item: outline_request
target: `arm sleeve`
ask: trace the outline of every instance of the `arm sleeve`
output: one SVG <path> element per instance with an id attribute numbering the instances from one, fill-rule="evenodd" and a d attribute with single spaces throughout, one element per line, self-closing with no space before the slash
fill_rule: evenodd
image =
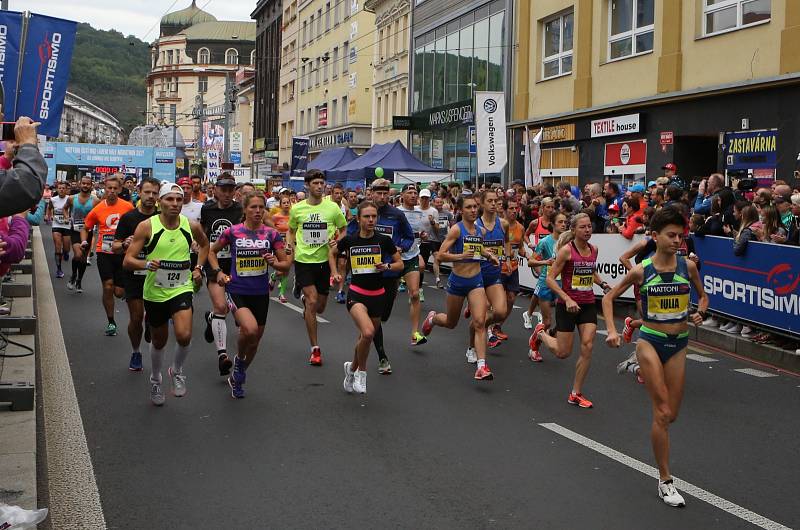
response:
<path id="1" fill-rule="evenodd" d="M 36 226 L 40 225 L 43 220 L 46 206 L 46 199 L 40 199 L 36 207 L 35 212 L 32 213 L 30 212 L 26 214 L 26 219 L 30 225 Z"/>
<path id="2" fill-rule="evenodd" d="M 19 147 L 16 157 L 12 160 L 12 168 L 0 173 L 0 218 L 24 211 L 23 205 L 29 206 L 39 200 L 42 196 L 43 188 L 47 175 L 47 164 L 35 145 L 24 144 Z"/>
<path id="3" fill-rule="evenodd" d="M 8 234 L 4 236 L 3 240 L 7 242 L 6 252 L 0 259 L 3 263 L 19 263 L 24 257 L 29 235 L 29 225 L 26 219 L 20 217 L 14 216 L 9 225 L 9 230 Z"/>

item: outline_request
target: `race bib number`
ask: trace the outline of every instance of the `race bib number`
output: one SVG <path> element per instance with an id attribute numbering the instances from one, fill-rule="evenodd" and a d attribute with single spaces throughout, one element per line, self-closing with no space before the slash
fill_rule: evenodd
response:
<path id="1" fill-rule="evenodd" d="M 438 228 L 441 230 L 444 230 L 449 228 L 449 221 L 448 217 L 444 216 L 445 217 L 439 217 L 437 221 Z"/>
<path id="2" fill-rule="evenodd" d="M 58 209 L 54 209 L 54 219 L 56 223 L 62 224 L 66 224 L 66 218 L 65 218 L 63 209 L 57 208 Z"/>
<path id="3" fill-rule="evenodd" d="M 141 270 L 137 270 L 133 272 L 133 275 L 138 276 L 146 276 L 147 272 L 146 268 Z M 144 251 L 142 251 L 137 255 L 137 259 L 146 260 L 146 255 Z"/>
<path id="4" fill-rule="evenodd" d="M 571 282 L 571 288 L 576 291 L 589 291 L 593 290 L 593 279 L 594 267 L 588 266 L 574 266 Z"/>
<path id="5" fill-rule="evenodd" d="M 319 246 L 324 245 L 328 243 L 328 231 L 326 222 L 306 222 L 302 224 L 302 238 L 304 243 L 308 245 Z"/>
<path id="6" fill-rule="evenodd" d="M 83 220 L 73 220 L 73 230 L 78 231 L 83 230 L 85 225 Z"/>
<path id="7" fill-rule="evenodd" d="M 505 259 L 505 255 L 504 242 L 501 240 L 484 240 L 484 247 L 491 252 L 497 257 L 499 261 L 503 261 Z"/>
<path id="8" fill-rule="evenodd" d="M 236 263 L 236 272 L 239 277 L 253 277 L 265 275 L 268 269 L 268 265 L 266 261 L 259 251 L 248 251 L 237 254 Z"/>
<path id="9" fill-rule="evenodd" d="M 351 247 L 350 252 L 350 261 L 352 274 L 368 274 L 377 272 L 377 264 L 381 262 L 381 249 L 379 245 L 368 245 L 366 246 Z"/>
<path id="10" fill-rule="evenodd" d="M 101 251 L 105 253 L 112 253 L 112 245 L 114 238 L 114 234 L 106 234 L 102 236 L 101 245 Z"/>
<path id="11" fill-rule="evenodd" d="M 664 284 L 652 285 L 647 287 L 647 298 L 648 302 L 647 307 L 648 319 L 657 321 L 682 319 L 687 318 L 688 312 L 690 286 L 686 284 L 672 283 L 674 284 Z"/>
<path id="12" fill-rule="evenodd" d="M 155 272 L 155 286 L 168 289 L 180 287 L 186 284 L 189 278 L 189 262 L 181 262 L 161 260 L 159 267 Z"/>
<path id="13" fill-rule="evenodd" d="M 473 255 L 473 260 L 480 260 L 484 259 L 482 255 L 483 247 L 483 241 L 482 237 L 478 236 L 465 235 L 463 239 L 464 243 L 464 253 Z"/>
<path id="14" fill-rule="evenodd" d="M 392 226 L 384 225 L 376 225 L 375 228 L 375 232 L 385 235 L 391 238 L 393 235 L 393 228 Z"/>

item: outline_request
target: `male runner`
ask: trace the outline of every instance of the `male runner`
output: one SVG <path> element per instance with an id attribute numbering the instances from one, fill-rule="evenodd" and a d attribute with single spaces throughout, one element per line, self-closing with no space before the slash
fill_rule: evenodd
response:
<path id="1" fill-rule="evenodd" d="M 429 233 L 427 243 L 434 258 L 432 266 L 437 288 L 443 288 L 443 284 L 440 278 L 440 263 L 438 256 L 440 247 L 450 228 L 454 223 L 454 216 L 449 210 L 445 209 L 445 204 L 444 200 L 440 195 L 433 199 L 433 206 L 436 211 L 435 220 L 435 227 L 432 222 L 432 229 Z"/>
<path id="2" fill-rule="evenodd" d="M 209 246 L 205 233 L 198 223 L 192 222 L 180 214 L 183 200 L 183 189 L 175 183 L 163 182 L 159 194 L 160 214 L 151 217 L 138 225 L 124 258 L 125 267 L 129 270 L 147 270 L 143 291 L 144 305 L 152 338 L 150 349 L 151 357 L 150 398 L 153 405 L 160 406 L 165 403 L 165 395 L 161 387 L 164 350 L 168 337 L 170 319 L 172 322 L 176 341 L 175 356 L 172 366 L 168 369 L 174 397 L 183 397 L 186 393 L 186 378 L 183 372 L 183 365 L 189 353 L 192 331 L 192 300 L 194 287 L 200 287 L 202 276 L 202 266 L 207 258 Z M 198 266 L 191 270 L 189 255 L 193 239 L 199 248 Z M 143 250 L 147 259 L 137 258 Z"/>
<path id="3" fill-rule="evenodd" d="M 53 195 L 47 205 L 45 217 L 52 220 L 52 237 L 54 242 L 56 270 L 56 278 L 63 278 L 64 274 L 62 270 L 62 261 L 68 260 L 69 256 L 71 229 L 69 215 L 69 200 L 67 183 L 63 181 L 59 181 L 56 186 L 57 194 Z"/>
<path id="4" fill-rule="evenodd" d="M 302 289 L 304 308 L 304 317 L 311 348 L 310 364 L 316 366 L 322 365 L 321 351 L 318 344 L 316 315 L 325 311 L 330 285 L 331 270 L 328 259 L 329 251 L 329 244 L 335 241 L 347 223 L 340 207 L 332 202 L 323 200 L 325 185 L 324 174 L 317 170 L 311 170 L 306 173 L 304 178 L 309 198 L 294 205 L 290 210 L 288 235 L 290 246 L 293 250 L 296 289 Z"/>
<path id="5" fill-rule="evenodd" d="M 82 236 L 81 231 L 84 227 L 85 218 L 98 201 L 92 193 L 93 185 L 91 176 L 85 175 L 79 180 L 79 192 L 69 197 L 68 204 L 72 225 L 71 240 L 73 252 L 71 280 L 67 285 L 68 290 L 76 289 L 77 293 L 82 293 L 82 280 L 86 270 L 87 262 L 87 256 L 81 249 Z"/>
<path id="6" fill-rule="evenodd" d="M 420 242 L 420 301 L 424 303 L 424 293 L 423 288 L 424 274 L 429 260 L 435 246 L 432 239 L 437 236 L 438 228 L 437 220 L 439 213 L 431 203 L 431 190 L 426 188 L 419 191 L 419 204 L 414 208 L 422 212 L 422 223 L 426 230 L 427 238 Z M 436 273 L 438 267 L 433 269 Z"/>
<path id="7" fill-rule="evenodd" d="M 201 211 L 203 203 L 194 199 L 193 194 L 193 189 L 191 181 L 188 177 L 181 177 L 176 182 L 182 189 L 184 194 L 184 198 L 182 206 L 181 214 L 188 218 L 190 221 L 199 222 L 201 221 Z"/>
<path id="8" fill-rule="evenodd" d="M 114 240 L 114 235 L 118 222 L 123 215 L 133 209 L 133 205 L 117 197 L 122 187 L 122 182 L 120 174 L 114 174 L 105 178 L 105 187 L 104 199 L 97 204 L 86 217 L 84 221 L 84 227 L 81 231 L 81 251 L 88 251 L 90 234 L 94 227 L 98 226 L 99 235 L 96 249 L 98 270 L 102 283 L 103 288 L 102 301 L 108 321 L 105 335 L 114 337 L 117 333 L 117 327 L 114 317 L 114 297 L 121 298 L 124 294 L 124 278 L 122 266 L 122 257 L 113 253 L 112 245 Z"/>
<path id="9" fill-rule="evenodd" d="M 428 219 L 423 216 L 423 212 L 417 209 L 418 192 L 415 184 L 411 183 L 404 186 L 402 192 L 402 204 L 398 209 L 405 215 L 413 231 L 414 241 L 410 249 L 400 254 L 404 264 L 402 276 L 407 288 L 409 298 L 412 346 L 421 345 L 427 342 L 427 338 L 419 331 L 421 309 L 421 279 L 419 258 L 420 252 L 420 241 L 428 239 L 425 227 L 428 223 Z"/>
<path id="10" fill-rule="evenodd" d="M 234 202 L 235 180 L 227 171 L 220 175 L 215 184 L 214 191 L 215 201 L 210 201 L 203 205 L 201 211 L 201 223 L 211 245 L 226 229 L 242 221 L 242 208 L 241 204 Z M 214 342 L 217 350 L 219 371 L 221 376 L 228 376 L 233 363 L 227 353 L 227 329 L 225 320 L 229 310 L 224 288 L 216 282 L 218 271 L 206 265 L 205 273 L 207 278 L 207 286 L 212 304 L 212 311 L 206 311 L 204 315 L 206 326 L 204 336 L 205 340 L 210 343 Z M 230 275 L 231 259 L 230 247 L 226 247 L 217 252 L 219 267 L 226 275 Z"/>
<path id="11" fill-rule="evenodd" d="M 146 270 L 124 270 L 125 298 L 129 312 L 128 334 L 131 344 L 132 352 L 129 364 L 129 371 L 142 371 L 142 358 L 140 348 L 143 331 L 144 312 L 143 295 L 144 283 L 146 274 Z M 133 236 L 138 225 L 152 216 L 156 213 L 156 203 L 160 188 L 160 182 L 152 177 L 145 177 L 140 184 L 140 190 L 137 194 L 140 200 L 139 206 L 122 216 L 117 226 L 112 247 L 115 254 L 124 255 L 133 240 Z M 146 258 L 145 252 L 143 249 L 136 257 L 142 261 Z"/>

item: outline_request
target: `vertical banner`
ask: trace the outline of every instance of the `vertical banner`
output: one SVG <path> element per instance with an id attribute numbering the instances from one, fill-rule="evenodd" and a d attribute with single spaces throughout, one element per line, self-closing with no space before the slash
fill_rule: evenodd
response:
<path id="1" fill-rule="evenodd" d="M 543 128 L 535 135 L 532 141 L 531 154 L 531 169 L 532 185 L 539 185 L 543 183 L 540 170 L 541 156 L 541 143 L 543 132 Z M 531 142 L 529 138 L 527 142 Z"/>
<path id="2" fill-rule="evenodd" d="M 37 130 L 42 134 L 56 138 L 59 134 L 61 116 L 69 78 L 72 55 L 75 43 L 77 22 L 35 14 L 31 14 L 28 22 L 19 87 L 16 112 L 17 116 L 25 115 L 41 123 Z"/>
<path id="3" fill-rule="evenodd" d="M 2 111 L 5 121 L 16 121 L 16 99 L 20 59 L 23 19 L 22 13 L 7 11 L 0 11 L 0 80 L 3 84 L 4 89 Z"/>
<path id="4" fill-rule="evenodd" d="M 206 177 L 208 182 L 215 183 L 221 172 L 220 159 L 219 151 L 215 149 L 209 149 L 206 154 L 207 166 Z"/>
<path id="5" fill-rule="evenodd" d="M 300 175 L 306 172 L 308 161 L 309 139 L 308 137 L 292 137 L 292 155 L 290 176 Z"/>
<path id="6" fill-rule="evenodd" d="M 500 173 L 507 164 L 507 149 L 504 92 L 478 92 L 474 93 L 476 99 L 475 114 L 477 137 L 477 173 Z"/>

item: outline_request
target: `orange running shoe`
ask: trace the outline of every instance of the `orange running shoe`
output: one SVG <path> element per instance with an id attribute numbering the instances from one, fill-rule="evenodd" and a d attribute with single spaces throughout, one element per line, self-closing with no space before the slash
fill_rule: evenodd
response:
<path id="1" fill-rule="evenodd" d="M 319 347 L 313 347 L 311 353 L 309 360 L 309 364 L 315 366 L 321 366 L 322 364 L 321 351 Z"/>
<path id="2" fill-rule="evenodd" d="M 484 364 L 484 365 L 476 370 L 474 377 L 475 380 L 493 380 L 493 375 L 491 371 L 488 366 Z"/>
<path id="3" fill-rule="evenodd" d="M 626 344 L 631 342 L 634 329 L 631 325 L 633 321 L 633 317 L 626 317 L 624 323 L 624 327 L 622 335 L 623 339 Z"/>
<path id="4" fill-rule="evenodd" d="M 568 398 L 568 403 L 577 406 L 581 408 L 593 408 L 593 403 L 584 397 L 581 393 L 577 393 L 571 392 Z"/>
<path id="5" fill-rule="evenodd" d="M 506 341 L 509 337 L 509 336 L 503 332 L 500 326 L 501 325 L 494 325 L 492 330 L 492 334 L 501 340 Z"/>

